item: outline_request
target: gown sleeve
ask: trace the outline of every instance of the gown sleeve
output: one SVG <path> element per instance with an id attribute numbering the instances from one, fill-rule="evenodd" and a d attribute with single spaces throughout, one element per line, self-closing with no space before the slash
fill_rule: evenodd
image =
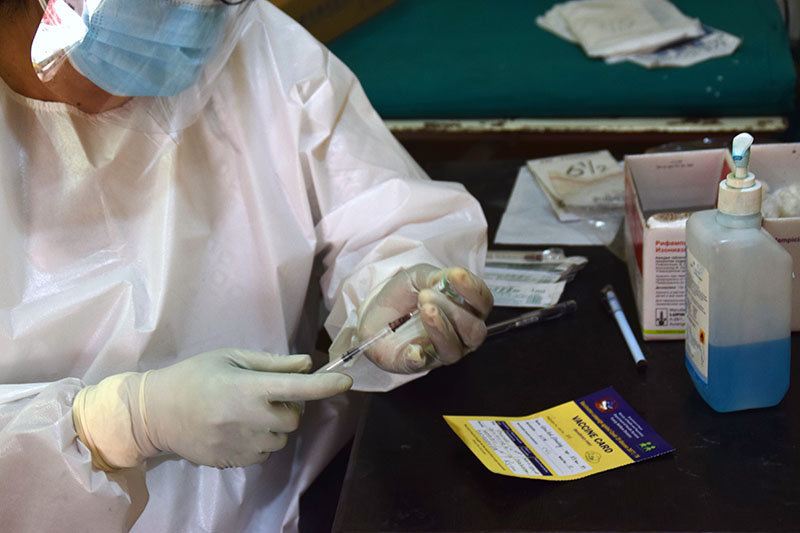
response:
<path id="1" fill-rule="evenodd" d="M 62 531 L 128 531 L 148 501 L 143 472 L 135 469 L 109 474 L 92 468 L 90 451 L 78 440 L 72 421 L 72 404 L 74 397 L 83 386 L 79 379 L 68 378 L 51 383 L 12 385 L 0 385 L 0 495 L 0 522 L 6 531 L 49 531 L 55 528 Z"/>
<path id="2" fill-rule="evenodd" d="M 299 122 L 299 165 L 306 176 L 317 212 L 316 234 L 319 254 L 323 257 L 322 289 L 326 305 L 331 311 L 324 325 L 334 341 L 331 353 L 342 353 L 352 340 L 358 305 L 379 282 L 405 267 L 420 263 L 429 263 L 439 267 L 462 266 L 480 275 L 483 270 L 487 241 L 486 221 L 479 203 L 458 183 L 431 180 L 394 137 L 369 102 L 358 80 L 343 63 L 321 46 L 315 57 L 326 77 L 320 79 L 307 78 L 290 92 L 296 104 L 303 107 L 304 120 Z M 387 390 L 416 377 L 390 374 L 379 369 L 362 357 L 359 361 L 363 372 L 355 368 L 348 372 L 355 378 L 355 390 Z"/>

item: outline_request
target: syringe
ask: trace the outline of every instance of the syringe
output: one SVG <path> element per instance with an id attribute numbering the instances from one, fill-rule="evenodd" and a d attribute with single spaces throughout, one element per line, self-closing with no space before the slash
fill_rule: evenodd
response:
<path id="1" fill-rule="evenodd" d="M 344 366 L 358 358 L 371 346 L 379 340 L 393 333 L 403 325 L 412 321 L 420 321 L 419 310 L 416 309 L 390 322 L 383 328 L 348 351 L 340 357 L 319 368 L 316 373 L 338 372 Z M 468 305 L 463 297 L 451 287 L 448 279 L 444 278 L 431 288 L 444 294 L 459 305 Z"/>
<path id="2" fill-rule="evenodd" d="M 342 356 L 330 362 L 317 370 L 316 373 L 337 372 L 348 363 L 355 360 L 357 358 L 372 345 L 379 340 L 394 332 L 402 325 L 413 319 L 419 320 L 419 310 L 415 310 L 399 318 L 388 323 L 385 327 L 375 334 L 349 350 Z"/>
<path id="3" fill-rule="evenodd" d="M 568 300 L 548 307 L 542 308 L 519 315 L 511 319 L 492 324 L 487 327 L 487 337 L 489 337 L 506 332 L 510 330 L 519 328 L 534 324 L 538 322 L 555 319 L 575 312 L 577 305 L 574 300 Z"/>

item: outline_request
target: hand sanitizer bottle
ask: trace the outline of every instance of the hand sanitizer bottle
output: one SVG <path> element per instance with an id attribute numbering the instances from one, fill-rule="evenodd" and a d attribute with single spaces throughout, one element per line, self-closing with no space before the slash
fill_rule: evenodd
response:
<path id="1" fill-rule="evenodd" d="M 742 132 L 733 139 L 732 152 L 735 168 L 719 186 L 717 209 L 696 212 L 690 216 L 686 228 L 687 272 L 686 283 L 687 295 L 685 360 L 688 371 L 698 392 L 714 410 L 724 412 L 772 406 L 780 402 L 789 387 L 792 258 L 761 225 L 761 185 L 748 168 L 752 136 Z"/>

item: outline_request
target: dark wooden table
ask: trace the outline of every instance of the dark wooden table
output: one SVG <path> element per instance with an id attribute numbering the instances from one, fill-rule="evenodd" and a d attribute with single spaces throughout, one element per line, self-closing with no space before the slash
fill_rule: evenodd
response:
<path id="1" fill-rule="evenodd" d="M 567 253 L 587 256 L 588 264 L 566 288 L 563 299 L 574 298 L 579 305 L 576 315 L 495 337 L 455 366 L 437 369 L 428 376 L 388 393 L 371 395 L 354 441 L 333 528 L 342 532 L 469 531 L 800 531 L 800 374 L 795 363 L 792 368 L 793 385 L 782 402 L 775 408 L 723 414 L 712 411 L 695 391 L 685 369 L 682 341 L 641 343 L 649 364 L 644 372 L 637 371 L 622 335 L 600 301 L 600 289 L 609 282 L 616 288 L 629 323 L 636 325 L 637 316 L 624 263 L 604 247 L 567 247 Z M 673 453 L 571 482 L 547 482 L 502 476 L 489 472 L 446 424 L 442 415 L 524 416 L 577 398 L 611 385 L 664 438 L 677 449 Z M 426 168 L 434 177 L 462 181 L 482 201 L 493 232 L 497 225 L 520 161 L 506 161 L 480 165 L 469 163 Z M 496 308 L 489 321 L 511 317 L 520 310 Z M 800 348 L 800 336 L 793 334 L 793 359 Z"/>

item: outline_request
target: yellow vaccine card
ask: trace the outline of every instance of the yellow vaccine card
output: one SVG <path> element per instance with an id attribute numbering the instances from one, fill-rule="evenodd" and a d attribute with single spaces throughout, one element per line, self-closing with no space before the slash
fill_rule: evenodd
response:
<path id="1" fill-rule="evenodd" d="M 446 422 L 490 471 L 509 476 L 555 481 L 572 480 L 674 451 L 673 447 L 660 437 L 621 397 L 613 388 L 609 387 L 579 399 L 524 417 L 505 418 L 480 416 L 444 416 Z"/>

